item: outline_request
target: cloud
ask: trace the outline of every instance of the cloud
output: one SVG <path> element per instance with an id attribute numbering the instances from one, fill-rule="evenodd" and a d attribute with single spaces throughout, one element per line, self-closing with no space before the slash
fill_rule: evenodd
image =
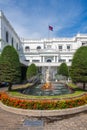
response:
<path id="1" fill-rule="evenodd" d="M 15 1 L 9 0 L 0 0 L 0 8 L 4 11 L 6 16 L 10 22 L 13 27 L 16 31 L 20 37 L 31 38 L 41 38 L 48 37 L 48 25 L 52 25 L 54 29 L 55 30 L 51 33 L 53 37 L 57 37 L 59 33 L 62 35 L 63 29 L 65 33 L 65 29 L 67 31 L 68 28 L 71 28 L 78 23 L 79 19 L 82 15 L 83 8 L 82 7 L 81 2 L 80 2 L 77 0 L 67 0 L 67 3 L 66 0 L 29 0 L 13 0 Z"/>

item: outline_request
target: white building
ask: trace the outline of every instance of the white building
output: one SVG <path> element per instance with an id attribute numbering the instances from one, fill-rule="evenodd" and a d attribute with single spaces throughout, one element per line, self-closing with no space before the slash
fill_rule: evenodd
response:
<path id="1" fill-rule="evenodd" d="M 24 39 L 20 39 L 19 37 L 9 22 L 6 18 L 2 11 L 0 11 L 0 53 L 7 44 L 11 45 L 15 47 L 19 54 L 21 63 L 22 63 L 28 66 L 29 65 L 32 63 L 35 63 L 37 67 L 38 66 L 43 68 L 43 71 L 45 67 L 43 66 L 51 66 L 51 68 L 55 68 L 61 64 L 62 62 L 66 62 L 69 67 L 71 64 L 72 59 L 73 55 L 75 52 L 80 46 L 87 45 L 87 34 L 78 34 L 74 37 L 70 38 L 61 38 L 43 39 L 34 40 Z"/>

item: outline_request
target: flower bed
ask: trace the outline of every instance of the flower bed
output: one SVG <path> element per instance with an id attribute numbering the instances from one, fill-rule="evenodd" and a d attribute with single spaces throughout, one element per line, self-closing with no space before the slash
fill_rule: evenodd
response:
<path id="1" fill-rule="evenodd" d="M 76 107 L 87 104 L 87 94 L 84 94 L 83 96 L 75 98 L 69 99 L 63 99 L 59 100 L 55 99 L 56 100 L 48 99 L 39 100 L 41 99 L 31 100 L 33 99 L 29 100 L 31 99 L 26 100 L 28 99 L 21 99 L 16 97 L 12 97 L 10 96 L 6 93 L 0 93 L 0 98 L 3 103 L 8 106 L 17 107 L 15 108 L 29 109 L 46 110 L 60 109 L 71 108 Z"/>

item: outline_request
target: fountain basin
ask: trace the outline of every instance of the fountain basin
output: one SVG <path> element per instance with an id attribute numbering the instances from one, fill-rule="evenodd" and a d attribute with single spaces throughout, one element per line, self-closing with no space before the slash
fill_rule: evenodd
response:
<path id="1" fill-rule="evenodd" d="M 38 96 L 54 96 L 66 94 L 69 94 L 73 92 L 67 85 L 60 83 L 51 83 L 51 87 L 49 88 L 50 87 L 44 88 L 44 86 L 45 84 L 36 85 L 25 89 L 25 90 L 22 91 L 23 94 L 31 95 Z"/>

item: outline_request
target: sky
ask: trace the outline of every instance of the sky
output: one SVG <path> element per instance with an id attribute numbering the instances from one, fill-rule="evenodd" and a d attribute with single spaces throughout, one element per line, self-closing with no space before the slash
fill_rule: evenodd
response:
<path id="1" fill-rule="evenodd" d="M 0 0 L 0 10 L 2 10 L 14 29 L 21 38 L 35 39 L 46 38 L 51 37 L 49 38 L 66 37 L 74 37 L 76 34 L 81 33 L 87 33 L 87 0 Z M 49 27 L 49 25 L 53 27 L 53 31 L 50 31 L 48 27 Z"/>

